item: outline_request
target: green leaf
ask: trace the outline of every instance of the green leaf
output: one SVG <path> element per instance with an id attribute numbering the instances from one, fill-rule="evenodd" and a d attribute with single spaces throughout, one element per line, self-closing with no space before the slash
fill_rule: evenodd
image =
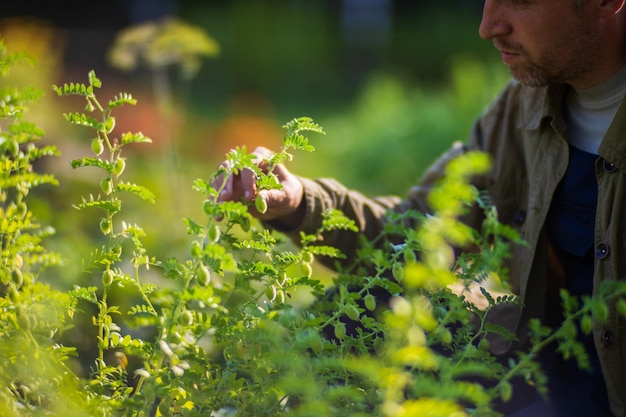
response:
<path id="1" fill-rule="evenodd" d="M 131 94 L 123 92 L 122 92 L 117 95 L 111 100 L 109 101 L 108 106 L 110 109 L 121 106 L 125 104 L 134 105 L 137 103 L 137 100 L 133 98 Z"/>
<path id="2" fill-rule="evenodd" d="M 182 219 L 186 226 L 187 233 L 191 235 L 196 235 L 198 236 L 202 234 L 204 230 L 204 228 L 199 224 L 193 220 L 189 218 L 184 218 Z"/>
<path id="3" fill-rule="evenodd" d="M 310 288 L 314 290 L 320 294 L 323 294 L 325 287 L 319 280 L 306 277 L 299 277 L 293 281 L 292 286 L 305 286 Z"/>
<path id="4" fill-rule="evenodd" d="M 334 209 L 330 209 L 323 213 L 323 219 L 322 224 L 321 231 L 329 231 L 338 229 L 345 230 L 350 230 L 358 233 L 358 229 L 355 222 L 347 217 L 339 210 Z"/>
<path id="5" fill-rule="evenodd" d="M 101 79 L 97 78 L 96 74 L 94 70 L 90 70 L 88 74 L 89 84 L 94 87 L 96 88 L 100 88 L 102 85 Z"/>
<path id="6" fill-rule="evenodd" d="M 291 120 L 282 127 L 287 130 L 287 136 L 291 136 L 292 134 L 297 133 L 304 130 L 324 134 L 326 133 L 323 130 L 318 124 L 314 123 L 312 118 L 306 117 L 300 117 Z"/>
<path id="7" fill-rule="evenodd" d="M 5 178 L 0 177 L 0 189 L 4 189 L 14 187 L 16 187 L 21 184 L 27 184 L 29 188 L 44 184 L 58 185 L 58 180 L 52 175 L 48 174 L 42 175 L 32 172 L 25 172 L 27 173 L 22 173 Z M 3 172 L 0 170 L 0 174 Z"/>
<path id="8" fill-rule="evenodd" d="M 151 139 L 145 136 L 140 132 L 138 133 L 134 133 L 129 132 L 122 134 L 121 139 L 121 141 L 122 145 L 126 145 L 130 143 L 151 143 L 152 141 Z"/>
<path id="9" fill-rule="evenodd" d="M 93 303 L 97 303 L 97 297 L 96 293 L 98 289 L 97 287 L 82 287 L 78 285 L 74 285 L 74 288 L 67 293 L 73 298 L 84 300 Z"/>
<path id="10" fill-rule="evenodd" d="M 248 154 L 247 150 L 245 146 L 241 147 L 238 146 L 234 149 L 232 149 L 227 153 L 226 158 L 233 173 L 238 174 L 242 169 L 247 168 L 252 169 L 255 173 L 260 174 L 260 170 L 252 160 L 252 156 Z"/>
<path id="11" fill-rule="evenodd" d="M 135 305 L 131 307 L 127 314 L 130 315 L 136 315 L 141 314 L 154 315 L 158 314 L 154 311 L 154 309 L 144 304 L 139 304 L 141 305 Z"/>
<path id="12" fill-rule="evenodd" d="M 486 322 L 484 326 L 486 332 L 491 333 L 497 334 L 502 337 L 506 340 L 517 340 L 517 335 L 506 328 L 506 327 L 492 323 Z M 542 327 L 542 331 L 548 330 L 549 333 L 549 328 Z M 541 334 L 545 336 L 545 333 L 541 333 Z"/>
<path id="13" fill-rule="evenodd" d="M 98 158 L 84 157 L 81 159 L 72 160 L 71 163 L 72 168 L 76 169 L 77 168 L 90 166 L 91 167 L 98 167 L 103 169 L 108 172 L 112 172 L 113 165 L 107 161 L 102 160 Z"/>
<path id="14" fill-rule="evenodd" d="M 91 195 L 89 200 L 87 200 L 83 197 L 81 203 L 73 206 L 78 209 L 83 209 L 89 207 L 95 207 L 103 209 L 110 213 L 115 213 L 120 211 L 121 207 L 121 202 L 118 200 L 110 201 L 106 200 L 96 199 Z"/>
<path id="15" fill-rule="evenodd" d="M 93 86 L 87 86 L 81 83 L 73 83 L 67 84 L 67 83 L 60 87 L 53 85 L 53 90 L 60 96 L 76 95 L 83 96 L 93 96 Z"/>
<path id="16" fill-rule="evenodd" d="M 64 113 L 63 115 L 67 121 L 71 124 L 90 127 L 97 130 L 102 130 L 103 125 L 93 118 L 81 113 L 76 112 L 74 113 Z"/>
<path id="17" fill-rule="evenodd" d="M 399 285 L 393 282 L 388 279 L 382 278 L 377 278 L 373 280 L 372 279 L 372 283 L 377 286 L 381 287 L 385 289 L 390 293 L 395 295 L 400 294 L 403 292 L 403 288 Z"/>
<path id="18" fill-rule="evenodd" d="M 335 248 L 330 246 L 319 245 L 313 245 L 306 247 L 310 252 L 315 255 L 321 255 L 334 258 L 345 258 L 345 255 Z"/>
<path id="19" fill-rule="evenodd" d="M 284 138 L 284 144 L 286 148 L 291 148 L 304 151 L 311 152 L 315 151 L 315 148 L 309 144 L 309 140 L 304 136 L 300 134 L 293 134 Z"/>
<path id="20" fill-rule="evenodd" d="M 312 119 L 307 117 L 300 117 L 292 120 L 283 126 L 283 128 L 288 131 L 283 140 L 283 149 L 295 149 L 310 152 L 314 151 L 315 149 L 309 142 L 308 138 L 301 134 L 302 131 L 308 131 L 322 134 L 326 134 L 318 124 L 314 123 Z M 273 162 L 278 163 L 283 163 L 285 158 L 291 158 L 291 156 L 285 152 L 280 153 L 275 156 L 277 159 Z"/>
<path id="21" fill-rule="evenodd" d="M 147 188 L 143 186 L 135 184 L 124 182 L 119 182 L 116 188 L 117 191 L 123 191 L 130 192 L 134 194 L 151 203 L 155 203 L 155 195 Z"/>
<path id="22" fill-rule="evenodd" d="M 13 123 L 8 126 L 9 131 L 12 135 L 29 136 L 39 138 L 43 137 L 45 133 L 43 129 L 39 128 L 35 123 L 24 121 L 18 121 L 20 122 Z M 20 144 L 25 142 L 17 140 Z"/>
<path id="23" fill-rule="evenodd" d="M 43 157 L 48 156 L 59 156 L 60 154 L 59 150 L 54 146 L 47 146 L 40 148 L 33 148 L 28 151 L 28 157 L 30 162 L 32 162 Z"/>
<path id="24" fill-rule="evenodd" d="M 232 245 L 236 248 L 241 249 L 253 249 L 264 252 L 268 253 L 271 251 L 272 247 L 261 242 L 252 240 L 245 240 L 240 242 L 236 242 Z"/>

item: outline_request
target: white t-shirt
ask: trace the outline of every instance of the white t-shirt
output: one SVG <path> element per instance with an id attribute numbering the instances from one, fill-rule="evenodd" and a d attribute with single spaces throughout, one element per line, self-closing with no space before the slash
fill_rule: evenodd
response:
<path id="1" fill-rule="evenodd" d="M 599 146 L 611 123 L 626 93 L 626 66 L 606 81 L 596 86 L 586 89 L 571 89 L 566 98 L 567 118 L 567 130 L 568 140 L 571 145 L 589 153 L 597 154 Z"/>

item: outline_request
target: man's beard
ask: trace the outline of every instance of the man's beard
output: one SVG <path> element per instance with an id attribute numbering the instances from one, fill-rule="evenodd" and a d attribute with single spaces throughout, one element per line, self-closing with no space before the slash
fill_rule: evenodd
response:
<path id="1" fill-rule="evenodd" d="M 517 53 L 526 60 L 523 64 L 509 66 L 512 77 L 522 84 L 531 87 L 541 87 L 551 84 L 567 83 L 571 81 L 579 79 L 587 73 L 593 65 L 589 55 L 589 46 L 594 35 L 580 25 L 573 35 L 569 35 L 567 39 L 558 40 L 547 49 L 541 51 L 540 55 L 533 60 L 526 49 L 522 45 L 515 43 L 509 43 L 500 39 L 494 39 L 494 44 L 497 49 Z M 563 45 L 575 45 L 565 62 L 556 52 L 563 50 Z"/>
<path id="2" fill-rule="evenodd" d="M 516 71 L 516 69 L 512 67 L 509 68 L 512 77 L 523 85 L 530 87 L 543 87 L 551 83 L 550 82 L 544 70 L 537 66 L 538 65 L 530 64 L 522 71 Z"/>

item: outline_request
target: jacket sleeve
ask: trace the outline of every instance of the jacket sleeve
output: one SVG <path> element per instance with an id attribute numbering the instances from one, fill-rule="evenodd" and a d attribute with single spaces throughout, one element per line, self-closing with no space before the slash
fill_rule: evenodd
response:
<path id="1" fill-rule="evenodd" d="M 427 170 L 418 184 L 412 187 L 404 199 L 391 195 L 385 196 L 369 197 L 355 190 L 350 189 L 336 180 L 328 178 L 315 179 L 299 178 L 304 187 L 304 196 L 306 208 L 306 213 L 302 224 L 297 228 L 290 230 L 283 228 L 279 222 L 267 222 L 268 226 L 283 233 L 298 245 L 300 241 L 300 233 L 313 234 L 321 227 L 324 212 L 331 209 L 338 209 L 346 216 L 354 221 L 359 231 L 358 235 L 354 231 L 338 230 L 326 233 L 321 238 L 321 243 L 336 248 L 344 254 L 347 263 L 354 259 L 359 245 L 359 234 L 369 240 L 373 240 L 382 232 L 385 225 L 387 215 L 391 210 L 401 212 L 412 209 L 425 213 L 429 213 L 428 194 L 432 187 L 443 174 L 445 166 L 451 159 L 465 151 L 465 147 L 457 142 L 450 150 L 445 153 Z M 325 264 L 331 267 L 335 260 L 319 259 Z"/>
<path id="2" fill-rule="evenodd" d="M 489 143 L 497 143 L 495 132 L 499 131 L 494 127 L 503 121 L 503 109 L 507 107 L 512 92 L 511 83 L 481 116 L 473 126 L 466 144 L 455 143 L 429 167 L 417 184 L 409 189 L 404 199 L 397 196 L 382 196 L 371 198 L 357 191 L 350 189 L 333 179 L 324 178 L 315 180 L 304 178 L 299 178 L 304 187 L 306 211 L 303 223 L 293 230 L 287 230 L 278 222 L 269 222 L 268 226 L 278 230 L 292 239 L 296 244 L 300 242 L 300 231 L 309 234 L 316 233 L 322 222 L 324 212 L 329 209 L 338 209 L 345 215 L 355 221 L 360 234 L 370 241 L 375 238 L 383 231 L 387 213 L 391 210 L 402 212 L 408 210 L 415 210 L 425 213 L 432 213 L 427 199 L 430 191 L 444 175 L 446 165 L 454 158 L 469 150 L 486 151 L 493 155 L 499 151 L 491 149 Z M 322 244 L 337 248 L 345 255 L 347 260 L 354 259 L 360 243 L 357 234 L 351 231 L 340 230 L 324 234 Z M 478 208 L 472 207 L 462 220 L 475 229 L 480 227 L 484 215 Z M 486 178 L 482 176 L 473 179 L 473 185 L 482 190 L 487 189 Z"/>

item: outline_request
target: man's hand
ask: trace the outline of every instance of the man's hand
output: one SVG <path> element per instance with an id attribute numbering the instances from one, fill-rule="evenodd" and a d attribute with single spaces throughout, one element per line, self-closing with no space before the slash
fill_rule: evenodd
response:
<path id="1" fill-rule="evenodd" d="M 279 164 L 274 167 L 273 172 L 282 187 L 281 189 L 257 190 L 255 173 L 249 169 L 242 170 L 237 175 L 219 176 L 212 185 L 217 189 L 224 187 L 217 201 L 241 201 L 250 202 L 257 198 L 263 198 L 268 208 L 264 213 L 259 213 L 254 204 L 250 206 L 250 214 L 264 221 L 277 220 L 289 227 L 295 227 L 301 222 L 304 214 L 304 207 L 302 203 L 303 195 L 303 186 L 296 176 L 289 172 L 284 165 Z M 267 161 L 272 157 L 272 153 L 268 148 L 258 147 L 250 154 L 256 156 L 255 162 L 262 172 L 267 173 Z M 220 165 L 228 168 L 228 162 L 224 161 Z"/>

